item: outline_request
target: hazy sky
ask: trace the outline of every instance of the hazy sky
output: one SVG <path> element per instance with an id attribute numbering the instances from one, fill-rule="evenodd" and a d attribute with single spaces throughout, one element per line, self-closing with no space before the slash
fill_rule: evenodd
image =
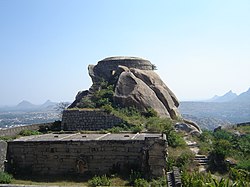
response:
<path id="1" fill-rule="evenodd" d="M 180 100 L 193 100 L 209 98 L 216 94 L 221 95 L 230 90 L 239 93 L 247 90 L 250 86 L 250 0 L 165 0 L 161 1 L 129 0 L 88 0 L 0 0 L 0 105 L 16 104 L 23 100 L 28 100 L 36 104 L 42 103 L 49 99 L 55 101 L 73 101 L 77 91 L 88 89 L 92 83 L 87 71 L 88 64 L 96 64 L 99 60 L 111 56 L 136 56 L 148 59 L 158 67 L 157 72 L 165 82 Z"/>

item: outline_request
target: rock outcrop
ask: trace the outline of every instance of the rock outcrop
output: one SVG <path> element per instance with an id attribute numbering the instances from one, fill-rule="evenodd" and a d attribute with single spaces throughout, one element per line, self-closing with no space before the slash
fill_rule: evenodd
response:
<path id="1" fill-rule="evenodd" d="M 84 97 L 89 97 L 97 91 L 100 90 L 101 82 L 105 81 L 110 84 L 114 85 L 114 90 L 113 101 L 115 105 L 123 107 L 135 107 L 141 111 L 146 111 L 150 108 L 154 109 L 158 114 L 159 116 L 174 119 L 180 118 L 181 116 L 177 108 L 179 104 L 178 100 L 172 91 L 168 88 L 157 74 L 153 71 L 155 67 L 150 61 L 141 58 L 133 57 L 110 57 L 103 60 L 99 61 L 97 65 L 89 65 L 88 70 L 89 74 L 92 79 L 93 84 L 89 90 L 78 93 L 75 101 L 71 104 L 70 108 L 78 107 L 83 100 Z"/>

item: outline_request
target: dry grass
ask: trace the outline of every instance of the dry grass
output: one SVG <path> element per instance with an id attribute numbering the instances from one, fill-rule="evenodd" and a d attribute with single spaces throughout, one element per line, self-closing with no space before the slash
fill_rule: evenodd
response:
<path id="1" fill-rule="evenodd" d="M 12 184 L 29 185 L 42 185 L 61 186 L 75 186 L 84 187 L 89 186 L 88 184 L 88 180 L 91 178 L 83 178 L 78 176 L 64 177 L 55 177 L 49 176 L 45 177 L 34 176 L 30 177 L 15 177 L 17 178 L 13 179 Z M 115 176 L 110 178 L 111 180 L 111 186 L 130 186 L 127 184 L 129 184 L 127 180 L 117 176 Z"/>

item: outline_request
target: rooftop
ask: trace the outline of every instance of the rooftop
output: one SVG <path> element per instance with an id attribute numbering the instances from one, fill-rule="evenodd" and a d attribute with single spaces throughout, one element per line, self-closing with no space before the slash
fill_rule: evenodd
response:
<path id="1" fill-rule="evenodd" d="M 109 133 L 103 134 L 86 134 L 76 133 L 74 134 L 47 134 L 41 135 L 27 136 L 23 137 L 13 140 L 13 142 L 27 142 L 46 141 L 87 141 L 98 140 L 102 141 L 113 140 L 125 141 L 132 140 L 144 140 L 149 137 L 152 138 L 161 138 L 162 136 L 161 134 L 147 133 L 139 133 L 135 134 L 127 133 L 113 134 Z"/>

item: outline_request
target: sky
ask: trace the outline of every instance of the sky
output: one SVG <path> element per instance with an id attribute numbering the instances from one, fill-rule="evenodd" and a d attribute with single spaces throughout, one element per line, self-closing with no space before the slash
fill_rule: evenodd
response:
<path id="1" fill-rule="evenodd" d="M 194 100 L 207 99 L 217 95 L 222 95 L 230 90 L 238 94 L 250 88 L 250 0 L 159 0 L 155 1 L 135 0 L 120 1 L 114 0 L 25 0 L 0 0 L 0 105 L 14 105 L 26 99 L 35 104 L 40 104 L 49 99 L 56 102 L 73 101 L 78 91 L 87 90 L 91 85 L 91 80 L 88 74 L 87 65 L 92 64 L 97 64 L 98 61 L 111 56 L 135 56 L 147 59 L 157 66 L 157 72 L 163 80 L 176 95 L 179 100 Z"/>

